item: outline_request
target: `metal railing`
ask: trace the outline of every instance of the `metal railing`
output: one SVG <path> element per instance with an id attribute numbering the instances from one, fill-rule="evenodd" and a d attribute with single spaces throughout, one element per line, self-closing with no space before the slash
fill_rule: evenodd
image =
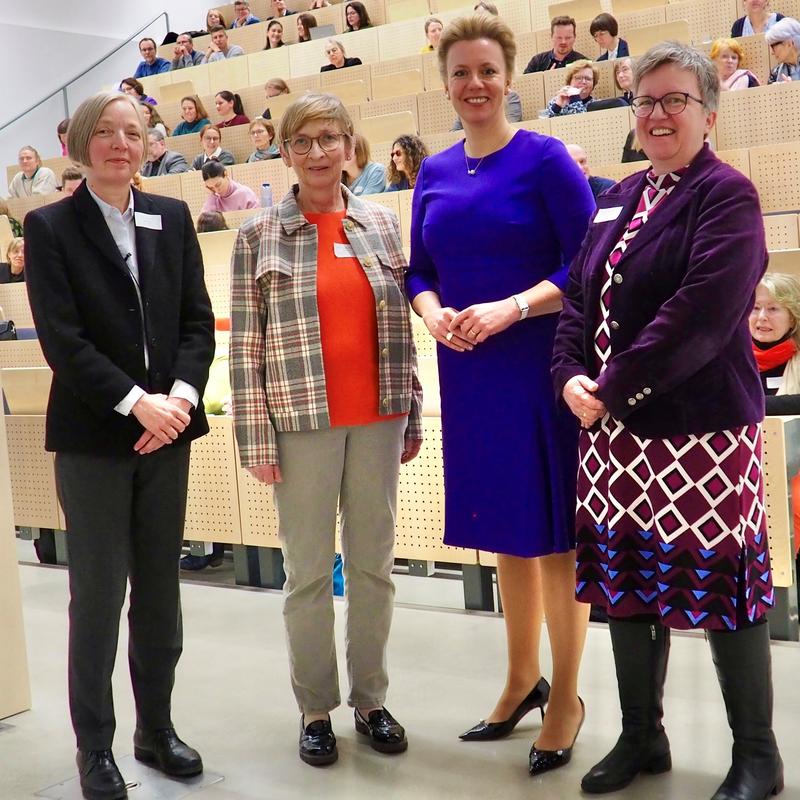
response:
<path id="1" fill-rule="evenodd" d="M 41 98 L 7 122 L 0 124 L 0 132 L 13 124 L 32 111 L 58 94 L 62 94 L 64 106 L 64 118 L 69 118 L 69 101 L 67 92 L 68 88 L 98 66 L 118 52 L 162 17 L 165 19 L 166 32 L 170 31 L 169 15 L 165 10 L 150 20 L 120 43 L 106 53 L 89 66 L 49 94 Z"/>

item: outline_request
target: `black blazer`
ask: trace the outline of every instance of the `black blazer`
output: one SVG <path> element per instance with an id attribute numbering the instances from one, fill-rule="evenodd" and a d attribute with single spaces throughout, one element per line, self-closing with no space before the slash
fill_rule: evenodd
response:
<path id="1" fill-rule="evenodd" d="M 356 57 L 346 57 L 342 66 L 338 68 L 331 64 L 324 65 L 320 68 L 320 72 L 332 71 L 338 69 L 360 65 L 362 65 L 361 59 Z"/>
<path id="2" fill-rule="evenodd" d="M 46 449 L 53 451 L 78 451 L 102 454 L 129 454 L 144 429 L 133 415 L 123 416 L 113 409 L 136 384 L 148 392 L 168 394 L 175 378 L 193 385 L 202 397 L 214 351 L 214 319 L 204 281 L 202 257 L 189 210 L 183 201 L 133 191 L 135 211 L 161 216 L 162 230 L 136 226 L 137 258 L 149 357 L 149 371 L 144 363 L 142 319 L 133 280 L 102 215 L 84 182 L 71 197 L 28 213 L 25 220 L 26 283 L 36 328 L 47 361 L 54 373 L 47 412 Z M 189 441 L 209 431 L 201 401 L 176 443 Z"/>
<path id="3" fill-rule="evenodd" d="M 630 57 L 629 48 L 627 43 L 624 39 L 620 38 L 618 43 L 617 54 L 617 58 Z M 597 61 L 603 61 L 609 59 L 609 55 L 608 51 L 606 51 L 595 60 Z"/>

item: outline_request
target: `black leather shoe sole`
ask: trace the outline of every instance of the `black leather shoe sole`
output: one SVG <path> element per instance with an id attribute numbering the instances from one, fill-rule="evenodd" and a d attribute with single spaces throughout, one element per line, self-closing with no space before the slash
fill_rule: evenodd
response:
<path id="1" fill-rule="evenodd" d="M 306 752 L 301 748 L 299 752 L 300 759 L 305 763 L 314 766 L 323 766 L 335 763 L 338 759 L 338 749 L 335 747 L 331 753 L 321 754 L 314 754 Z"/>
<path id="2" fill-rule="evenodd" d="M 152 751 L 137 747 L 134 747 L 134 756 L 139 761 L 154 767 L 165 774 L 174 777 L 186 778 L 201 774 L 203 770 L 202 762 L 179 767 L 170 767 L 160 762 L 155 753 Z"/>
<path id="3" fill-rule="evenodd" d="M 408 742 L 407 738 L 396 742 L 385 742 L 373 737 L 371 732 L 369 726 L 357 720 L 355 722 L 355 729 L 359 734 L 368 738 L 370 746 L 375 750 L 382 753 L 393 754 L 405 752 L 408 748 Z"/>
<path id="4" fill-rule="evenodd" d="M 83 797 L 87 800 L 126 800 L 128 797 L 127 789 L 123 789 L 120 791 L 99 791 L 81 787 Z"/>

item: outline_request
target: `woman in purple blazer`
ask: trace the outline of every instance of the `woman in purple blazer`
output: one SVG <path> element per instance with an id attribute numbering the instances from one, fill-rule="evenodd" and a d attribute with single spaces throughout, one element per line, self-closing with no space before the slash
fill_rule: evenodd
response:
<path id="1" fill-rule="evenodd" d="M 715 121 L 720 86 L 714 66 L 707 57 L 674 42 L 653 47 L 635 66 L 633 107 L 637 136 L 654 165 L 604 193 L 581 250 L 573 262 L 554 348 L 553 375 L 557 392 L 581 423 L 577 517 L 577 593 L 579 599 L 607 607 L 622 710 L 622 733 L 614 749 L 582 779 L 583 791 L 599 794 L 623 788 L 641 772 L 664 772 L 671 768 L 670 746 L 660 719 L 671 629 L 706 629 L 734 738 L 732 767 L 712 800 L 761 800 L 783 788 L 783 767 L 772 730 L 769 633 L 764 614 L 775 602 L 770 571 L 760 458 L 763 399 L 748 329 L 748 317 L 767 258 L 758 194 L 748 179 L 716 158 L 704 141 Z"/>

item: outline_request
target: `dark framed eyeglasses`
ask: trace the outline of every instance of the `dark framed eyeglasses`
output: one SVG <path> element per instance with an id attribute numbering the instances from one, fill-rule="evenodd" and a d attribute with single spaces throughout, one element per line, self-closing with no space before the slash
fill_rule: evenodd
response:
<path id="1" fill-rule="evenodd" d="M 784 45 L 786 42 L 782 41 L 778 41 L 769 45 L 769 47 L 772 51 L 776 47 Z"/>
<path id="2" fill-rule="evenodd" d="M 685 109 L 690 99 L 698 103 L 703 104 L 702 100 L 691 95 L 685 92 L 670 92 L 659 98 L 643 95 L 632 98 L 631 106 L 635 117 L 644 118 L 649 117 L 653 112 L 657 104 L 660 104 L 665 114 L 673 116 L 682 113 Z"/>
<path id="3" fill-rule="evenodd" d="M 286 145 L 297 155 L 304 155 L 310 152 L 316 140 L 322 150 L 326 152 L 331 152 L 336 150 L 339 146 L 340 142 L 343 137 L 347 137 L 347 134 L 324 133 L 317 137 L 312 137 L 300 135 L 282 141 Z"/>

